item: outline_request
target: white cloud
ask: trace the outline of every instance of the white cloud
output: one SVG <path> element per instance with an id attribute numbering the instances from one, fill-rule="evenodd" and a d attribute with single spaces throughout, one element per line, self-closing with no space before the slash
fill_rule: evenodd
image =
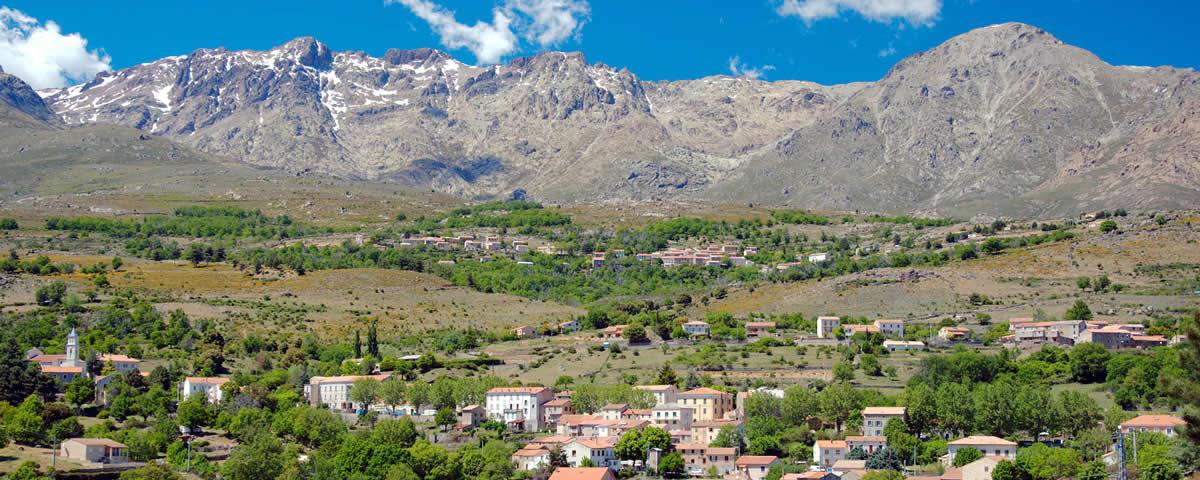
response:
<path id="1" fill-rule="evenodd" d="M 578 37 L 583 23 L 587 22 L 590 12 L 589 6 L 586 0 L 510 0 L 506 6 L 509 11 L 517 13 L 517 29 L 524 30 L 523 37 L 543 47 L 556 45 L 572 37 Z"/>
<path id="2" fill-rule="evenodd" d="M 758 67 L 752 67 L 741 62 L 739 56 L 729 57 L 728 64 L 731 75 L 738 77 L 752 79 L 756 80 L 762 78 L 766 72 L 776 69 L 773 65 L 765 65 Z"/>
<path id="3" fill-rule="evenodd" d="M 942 7 L 942 0 L 785 0 L 777 9 L 777 13 L 782 16 L 799 16 L 809 25 L 820 19 L 837 17 L 845 10 L 853 11 L 872 21 L 887 23 L 899 18 L 915 26 L 922 25 L 931 25 L 937 18 Z"/>
<path id="4" fill-rule="evenodd" d="M 572 37 L 578 38 L 581 28 L 588 19 L 590 9 L 586 0 L 508 0 L 492 9 L 492 22 L 478 21 L 469 26 L 457 21 L 455 14 L 430 0 L 386 0 L 389 4 L 398 3 L 408 8 L 417 16 L 426 21 L 439 36 L 442 44 L 451 49 L 464 48 L 470 50 L 480 64 L 498 63 L 504 56 L 519 50 L 521 38 L 539 47 L 555 46 Z"/>
<path id="5" fill-rule="evenodd" d="M 880 58 L 885 58 L 894 55 L 897 51 L 893 44 L 889 44 L 886 48 L 882 49 L 877 53 Z"/>
<path id="6" fill-rule="evenodd" d="M 97 74 L 111 69 L 111 59 L 100 50 L 87 50 L 87 40 L 77 33 L 63 35 L 60 28 L 54 21 L 40 22 L 20 11 L 0 6 L 0 65 L 7 72 L 17 76 L 36 89 L 59 87 L 92 79 Z"/>

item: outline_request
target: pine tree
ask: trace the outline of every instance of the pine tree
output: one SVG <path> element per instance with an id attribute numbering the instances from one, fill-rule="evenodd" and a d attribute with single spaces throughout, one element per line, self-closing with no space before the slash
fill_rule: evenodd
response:
<path id="1" fill-rule="evenodd" d="M 362 343 L 360 333 L 357 329 L 355 332 L 354 351 L 354 358 L 362 358 Z"/>
<path id="2" fill-rule="evenodd" d="M 372 319 L 368 331 L 367 339 L 368 353 L 375 358 L 380 358 L 378 345 L 377 330 L 377 321 Z"/>

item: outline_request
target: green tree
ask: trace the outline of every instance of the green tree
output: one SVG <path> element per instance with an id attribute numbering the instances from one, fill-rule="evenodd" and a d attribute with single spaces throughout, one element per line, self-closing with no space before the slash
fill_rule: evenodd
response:
<path id="1" fill-rule="evenodd" d="M 642 344 L 647 343 L 650 341 L 645 327 L 640 324 L 635 323 L 627 326 L 623 333 L 624 338 L 631 344 Z"/>
<path id="2" fill-rule="evenodd" d="M 457 423 L 457 419 L 454 410 L 448 407 L 437 410 L 435 417 L 435 424 L 441 427 L 445 432 L 451 426 Z"/>
<path id="3" fill-rule="evenodd" d="M 1061 415 L 1056 409 L 1050 391 L 1040 386 L 1028 385 L 1021 388 L 1015 401 L 1016 410 L 1014 414 L 1020 428 L 1027 432 L 1035 441 L 1039 440 L 1042 433 L 1049 433 L 1053 434 Z"/>
<path id="4" fill-rule="evenodd" d="M 177 420 L 179 424 L 190 429 L 196 429 L 210 425 L 213 419 L 213 414 L 209 407 L 205 398 L 201 395 L 189 396 L 185 401 L 179 403 L 177 410 Z"/>
<path id="5" fill-rule="evenodd" d="M 1081 383 L 1094 383 L 1103 382 L 1107 375 L 1107 363 L 1111 357 L 1110 352 L 1100 344 L 1092 342 L 1085 342 L 1077 345 L 1070 350 L 1069 357 L 1069 363 L 1073 379 Z"/>
<path id="6" fill-rule="evenodd" d="M 1061 415 L 1060 421 L 1063 431 L 1073 437 L 1085 430 L 1095 428 L 1103 416 L 1098 403 L 1085 393 L 1073 390 L 1064 390 L 1058 396 L 1058 406 L 1055 413 Z"/>
<path id="7" fill-rule="evenodd" d="M 392 420 L 385 420 L 376 424 L 371 434 L 375 439 L 377 443 L 398 445 L 403 448 L 407 448 L 413 445 L 419 436 L 414 423 L 408 416 Z"/>
<path id="8" fill-rule="evenodd" d="M 1075 477 L 1082 463 L 1077 452 L 1071 449 L 1061 448 L 1052 448 L 1040 443 L 1036 443 L 1028 447 L 1021 449 L 1017 452 L 1016 463 L 1035 480 L 1052 480 Z"/>
<path id="9" fill-rule="evenodd" d="M 1183 476 L 1178 465 L 1172 461 L 1166 460 L 1157 460 L 1144 466 L 1140 467 L 1140 479 L 1145 480 L 1181 480 Z"/>
<path id="10" fill-rule="evenodd" d="M 860 367 L 866 375 L 875 377 L 882 376 L 883 373 L 882 366 L 879 361 L 874 355 L 867 354 L 860 357 Z"/>
<path id="11" fill-rule="evenodd" d="M 902 480 L 906 477 L 901 472 L 893 470 L 875 470 L 866 472 L 861 478 L 863 480 Z"/>
<path id="12" fill-rule="evenodd" d="M 381 358 L 378 341 L 377 320 L 372 319 L 368 329 L 367 342 L 368 353 L 375 358 Z"/>
<path id="13" fill-rule="evenodd" d="M 61 304 L 66 292 L 67 288 L 65 283 L 61 281 L 55 280 L 36 288 L 35 295 L 36 302 L 40 305 L 45 306 L 52 306 Z"/>
<path id="14" fill-rule="evenodd" d="M 1092 312 L 1084 301 L 1081 299 L 1076 301 L 1064 314 L 1063 318 L 1066 320 L 1091 320 L 1093 316 Z"/>
<path id="15" fill-rule="evenodd" d="M 669 362 L 663 365 L 659 371 L 656 380 L 656 384 L 661 385 L 678 385 L 679 381 L 679 377 L 671 367 Z"/>
<path id="16" fill-rule="evenodd" d="M 1084 276 L 1077 279 L 1077 287 L 1081 290 L 1088 290 L 1091 286 L 1091 281 L 1089 277 Z"/>
<path id="17" fill-rule="evenodd" d="M 64 396 L 68 403 L 74 407 L 77 411 L 83 405 L 92 402 L 95 397 L 95 383 L 90 377 L 81 375 L 68 384 Z"/>
<path id="18" fill-rule="evenodd" d="M 660 459 L 658 467 L 658 473 L 666 478 L 682 478 L 685 471 L 685 463 L 682 455 L 678 452 L 672 452 L 665 455 Z"/>
<path id="19" fill-rule="evenodd" d="M 366 411 L 369 407 L 377 402 L 379 398 L 379 393 L 378 391 L 380 384 L 377 380 L 363 378 L 352 383 L 349 396 L 352 401 L 360 405 L 360 408 Z"/>
<path id="20" fill-rule="evenodd" d="M 1100 231 L 1104 233 L 1108 233 L 1117 230 L 1118 226 L 1116 222 L 1112 220 L 1104 220 L 1100 225 Z"/>
<path id="21" fill-rule="evenodd" d="M 285 460 L 283 447 L 279 440 L 268 434 L 256 436 L 250 443 L 240 445 L 232 450 L 229 457 L 222 466 L 223 477 L 229 480 L 275 480 L 282 472 Z"/>
<path id="22" fill-rule="evenodd" d="M 1009 460 L 1000 460 L 994 469 L 992 475 L 992 480 L 1029 480 L 1029 475 L 1014 462 Z"/>
<path id="23" fill-rule="evenodd" d="M 41 415 L 43 408 L 43 402 L 37 397 L 30 394 L 11 415 L 7 422 L 7 428 L 12 440 L 19 444 L 30 446 L 44 444 L 45 423 Z"/>
<path id="24" fill-rule="evenodd" d="M 960 383 L 947 382 L 938 387 L 936 396 L 937 412 L 940 425 L 944 431 L 956 434 L 963 434 L 971 429 L 974 421 L 974 400 L 968 387 Z"/>
<path id="25" fill-rule="evenodd" d="M 928 385 L 924 383 L 917 383 L 906 390 L 906 408 L 908 425 L 913 433 L 931 433 L 936 426 L 938 417 L 936 392 Z"/>
<path id="26" fill-rule="evenodd" d="M 849 382 L 853 381 L 855 376 L 854 371 L 854 367 L 849 362 L 839 361 L 833 366 L 833 379 L 837 382 Z"/>
<path id="27" fill-rule="evenodd" d="M 795 385 L 785 390 L 784 395 L 780 408 L 783 421 L 788 424 L 794 426 L 802 426 L 810 417 L 819 415 L 819 405 L 817 399 L 817 393 L 807 386 L 799 385 Z"/>
<path id="28" fill-rule="evenodd" d="M 15 404 L 22 402 L 26 397 L 35 394 L 44 398 L 50 398 L 58 388 L 56 382 L 42 373 L 36 364 L 26 361 L 23 352 L 12 335 L 5 335 L 0 341 L 0 387 L 0 402 Z"/>
<path id="29" fill-rule="evenodd" d="M 71 438 L 83 437 L 84 433 L 84 429 L 76 417 L 68 417 L 57 422 L 49 429 L 47 437 L 51 444 L 55 444 Z"/>
<path id="30" fill-rule="evenodd" d="M 1179 354 L 1180 374 L 1168 381 L 1168 392 L 1173 399 L 1183 405 L 1186 412 L 1184 419 L 1187 423 L 1181 430 L 1182 436 L 1190 442 L 1193 448 L 1200 447 L 1200 311 L 1193 315 L 1192 321 L 1185 326 L 1187 341 L 1183 344 Z"/>
<path id="31" fill-rule="evenodd" d="M 379 400 L 383 405 L 387 406 L 390 412 L 394 412 L 396 406 L 403 404 L 405 395 L 405 386 L 403 382 L 398 380 L 388 380 L 381 383 L 378 388 L 378 392 Z"/>
<path id="32" fill-rule="evenodd" d="M 552 468 L 566 467 L 570 465 L 567 457 L 565 453 L 559 445 L 553 445 L 549 451 L 548 460 L 548 465 Z M 660 471 L 662 467 L 660 463 Z"/>
<path id="33" fill-rule="evenodd" d="M 972 447 L 963 447 L 957 451 L 953 458 L 953 465 L 956 467 L 961 467 L 977 460 L 983 457 L 983 455 L 979 450 Z"/>
<path id="34" fill-rule="evenodd" d="M 996 436 L 1006 436 L 1012 433 L 1018 428 L 1013 413 L 1016 409 L 1015 405 L 1018 389 L 1011 381 L 1004 379 L 987 384 L 980 384 L 976 386 L 973 394 L 975 402 L 975 426 L 978 430 Z"/>
<path id="35" fill-rule="evenodd" d="M 183 477 L 171 469 L 171 467 L 165 464 L 151 462 L 141 467 L 123 472 L 119 476 L 119 480 L 183 480 Z"/>
<path id="36" fill-rule="evenodd" d="M 903 461 L 899 453 L 892 448 L 886 446 L 872 453 L 867 459 L 866 468 L 873 470 L 893 470 L 898 471 L 903 468 Z"/>
<path id="37" fill-rule="evenodd" d="M 818 394 L 818 398 L 822 415 L 825 419 L 834 423 L 836 429 L 840 431 L 845 421 L 860 410 L 862 401 L 861 393 L 848 384 L 838 383 L 827 387 Z"/>
<path id="38" fill-rule="evenodd" d="M 740 429 L 733 426 L 724 426 L 719 429 L 717 434 L 710 446 L 721 448 L 735 448 L 741 451 L 745 451 L 744 438 Z"/>

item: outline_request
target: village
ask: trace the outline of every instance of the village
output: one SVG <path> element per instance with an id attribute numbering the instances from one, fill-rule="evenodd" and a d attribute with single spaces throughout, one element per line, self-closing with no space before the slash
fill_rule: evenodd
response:
<path id="1" fill-rule="evenodd" d="M 569 480 L 589 478 L 611 479 L 634 472 L 662 472 L 663 464 L 675 472 L 674 461 L 682 461 L 679 473 L 692 477 L 738 480 L 860 480 L 871 471 L 875 455 L 896 454 L 887 436 L 909 420 L 906 406 L 866 406 L 852 413 L 857 426 L 834 429 L 832 438 L 821 435 L 810 444 L 811 458 L 782 457 L 766 454 L 750 454 L 743 443 L 729 438 L 743 438 L 753 414 L 746 406 L 766 397 L 785 402 L 785 389 L 765 387 L 740 391 L 707 387 L 680 388 L 678 384 L 641 384 L 631 387 L 639 404 L 613 403 L 578 409 L 571 389 L 540 386 L 495 387 L 487 390 L 482 403 L 454 406 L 453 431 L 465 434 L 496 426 L 523 443 L 510 457 L 514 469 Z M 1098 321 L 1036 321 L 1018 316 L 1009 320 L 1010 334 L 1001 339 L 1007 345 L 1020 346 L 1097 344 L 1107 350 L 1144 349 L 1178 345 L 1187 337 L 1147 335 L 1142 324 L 1110 324 Z M 351 425 L 367 414 L 388 418 L 407 417 L 426 422 L 445 413 L 429 404 L 384 405 L 379 398 L 365 400 L 359 389 L 376 390 L 371 385 L 406 381 L 400 376 L 383 370 L 367 375 L 313 376 L 303 387 L 303 400 L 313 407 L 334 412 Z M 969 435 L 946 439 L 945 452 L 938 458 L 940 474 L 930 476 L 928 468 L 904 467 L 907 478 L 951 480 L 989 480 L 999 462 L 1015 460 L 1019 450 L 1037 443 L 1031 439 L 985 435 Z M 881 344 L 888 352 L 916 352 L 930 349 L 923 341 L 905 339 L 905 320 L 883 318 L 868 324 L 843 324 L 840 317 L 820 316 L 812 336 L 794 339 L 798 343 L 809 341 L 848 345 L 852 338 L 883 337 Z M 101 467 L 134 466 L 123 443 L 101 438 L 70 438 L 61 440 L 54 455 L 86 465 Z M 64 354 L 45 354 L 35 348 L 25 353 L 28 360 L 63 388 L 90 374 L 81 353 L 78 335 L 73 329 L 68 335 Z M 1118 432 L 1103 459 L 1108 466 L 1122 464 L 1124 436 L 1153 431 L 1172 438 L 1185 422 L 1178 416 L 1146 413 L 1109 426 Z M 176 394 L 179 403 L 198 398 L 217 407 L 240 394 L 229 377 L 187 377 L 180 382 Z M 123 355 L 99 354 L 89 361 L 103 363 L 108 374 L 92 376 L 97 405 L 111 404 L 106 384 L 123 375 L 148 376 L 149 372 L 139 370 L 140 359 Z M 933 341 L 944 347 L 951 344 L 969 345 L 970 329 L 943 326 Z M 663 435 L 633 459 L 621 439 L 645 434 L 650 428 Z M 780 334 L 773 322 L 751 321 L 744 324 L 747 338 L 773 338 Z M 596 332 L 596 336 L 606 347 L 624 341 L 627 325 L 613 325 Z M 691 341 L 708 342 L 709 324 L 691 320 L 682 326 Z M 557 325 L 562 332 L 576 332 L 582 327 L 577 320 Z M 532 327 L 517 327 L 518 339 L 540 334 Z M 815 418 L 807 419 L 814 433 L 829 426 Z M 962 463 L 960 451 L 970 449 L 969 462 Z"/>

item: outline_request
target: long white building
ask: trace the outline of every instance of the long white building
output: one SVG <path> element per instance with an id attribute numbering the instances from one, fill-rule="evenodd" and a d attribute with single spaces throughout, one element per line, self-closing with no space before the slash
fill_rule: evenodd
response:
<path id="1" fill-rule="evenodd" d="M 487 391 L 485 406 L 489 418 L 502 422 L 511 427 L 527 431 L 541 431 L 545 426 L 545 420 L 543 416 L 543 404 L 554 399 L 553 391 L 545 387 L 498 387 Z"/>

